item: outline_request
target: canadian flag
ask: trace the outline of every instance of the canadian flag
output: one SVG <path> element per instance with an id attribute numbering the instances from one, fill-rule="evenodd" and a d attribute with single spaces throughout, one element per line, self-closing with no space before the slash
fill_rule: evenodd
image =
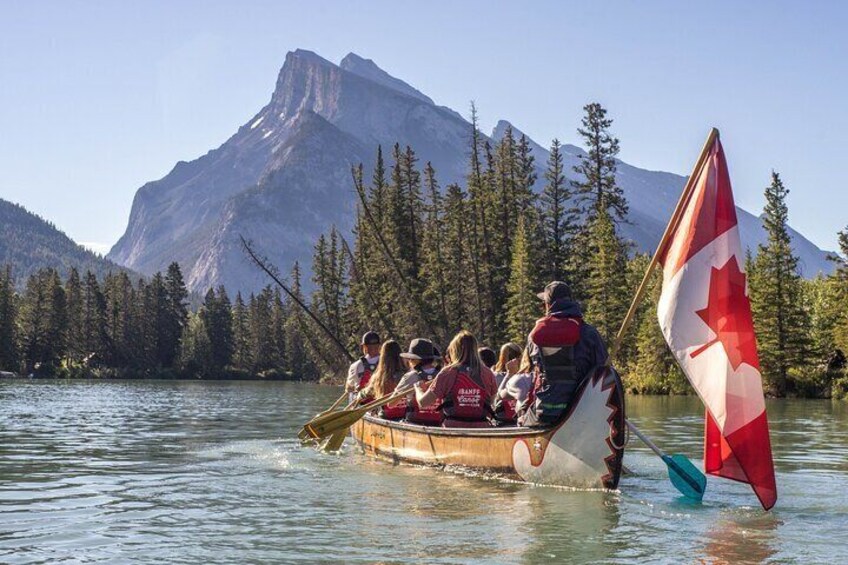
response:
<path id="1" fill-rule="evenodd" d="M 684 372 L 706 406 L 706 422 L 704 464 L 706 473 L 749 483 L 766 511 L 776 503 L 777 494 L 757 349 L 750 304 L 747 294 L 744 261 L 731 185 L 723 149 L 716 134 L 708 149 L 703 164 L 693 177 L 693 188 L 682 204 L 682 212 L 658 256 L 663 272 L 662 291 L 658 307 L 658 317 L 663 334 Z"/>

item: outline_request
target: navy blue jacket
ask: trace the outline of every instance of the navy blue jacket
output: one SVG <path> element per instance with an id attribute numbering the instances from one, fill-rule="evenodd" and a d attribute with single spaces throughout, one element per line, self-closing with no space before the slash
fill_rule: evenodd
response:
<path id="1" fill-rule="evenodd" d="M 529 407 L 524 424 L 530 426 L 552 424 L 560 419 L 578 386 L 590 373 L 595 368 L 606 363 L 608 355 L 606 346 L 598 331 L 591 325 L 584 323 L 581 326 L 579 339 L 573 348 L 573 360 L 576 378 L 573 382 L 553 385 L 546 385 L 538 391 L 535 405 Z M 582 313 L 578 304 L 571 300 L 561 300 L 554 303 L 548 311 L 548 316 L 567 318 L 582 318 Z M 527 350 L 536 364 L 541 357 L 541 350 L 532 340 L 528 339 Z"/>
<path id="2" fill-rule="evenodd" d="M 582 381 L 590 371 L 599 365 L 605 364 L 608 356 L 607 348 L 598 331 L 592 326 L 584 322 L 581 327 L 580 341 L 574 346 L 574 360 L 577 377 Z M 579 305 L 575 302 L 570 300 L 562 300 L 554 303 L 551 307 L 548 315 L 559 317 L 582 317 L 582 312 Z M 529 355 L 533 358 L 541 353 L 533 342 L 528 340 Z"/>

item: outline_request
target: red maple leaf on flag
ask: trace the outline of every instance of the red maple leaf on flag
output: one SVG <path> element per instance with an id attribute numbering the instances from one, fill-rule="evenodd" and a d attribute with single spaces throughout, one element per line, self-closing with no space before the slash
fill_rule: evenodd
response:
<path id="1" fill-rule="evenodd" d="M 691 353 L 691 358 L 695 357 L 719 341 L 723 346 L 734 371 L 744 362 L 759 370 L 758 355 L 749 299 L 746 293 L 746 274 L 740 270 L 735 256 L 733 256 L 720 268 L 712 267 L 709 288 L 709 295 L 707 307 L 695 313 L 717 334 L 715 338 Z"/>

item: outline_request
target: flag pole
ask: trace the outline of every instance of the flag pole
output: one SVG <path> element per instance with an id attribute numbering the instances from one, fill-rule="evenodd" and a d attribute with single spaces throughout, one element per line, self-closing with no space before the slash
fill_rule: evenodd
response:
<path id="1" fill-rule="evenodd" d="M 680 222 L 684 210 L 694 189 L 697 180 L 696 176 L 705 162 L 714 143 L 719 137 L 719 130 L 713 127 L 708 135 L 703 147 L 678 201 L 655 252 L 652 257 L 641 282 L 633 298 L 627 313 L 618 331 L 610 351 L 607 364 L 610 364 L 620 348 L 621 343 L 647 288 L 650 277 L 661 256 L 665 251 L 671 236 Z"/>
<path id="2" fill-rule="evenodd" d="M 652 257 L 641 282 L 633 298 L 627 313 L 619 329 L 609 353 L 606 365 L 611 365 L 613 359 L 620 349 L 621 344 L 647 288 L 649 279 L 661 256 L 665 252 L 672 234 L 677 229 L 684 211 L 698 180 L 696 176 L 703 166 L 715 141 L 719 136 L 719 131 L 712 127 L 692 171 L 687 181 L 655 252 Z M 677 454 L 669 456 L 664 453 L 634 425 L 629 420 L 625 420 L 628 427 L 654 451 L 666 464 L 672 484 L 684 495 L 699 501 L 702 499 L 706 485 L 706 477 L 685 456 Z"/>

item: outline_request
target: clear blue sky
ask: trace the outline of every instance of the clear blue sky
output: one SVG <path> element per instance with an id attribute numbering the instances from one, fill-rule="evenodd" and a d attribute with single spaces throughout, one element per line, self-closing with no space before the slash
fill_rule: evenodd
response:
<path id="1" fill-rule="evenodd" d="M 848 225 L 848 191 L 845 187 L 848 73 L 848 4 L 837 2 L 526 2 L 500 6 L 495 2 L 353 2 L 212 2 L 0 1 L 0 197 L 19 203 L 52 221 L 77 241 L 110 247 L 124 231 L 134 193 L 144 182 L 164 176 L 178 160 L 190 160 L 219 145 L 268 100 L 287 50 L 308 48 L 337 63 L 350 50 L 375 62 L 443 104 L 465 113 L 470 99 L 476 100 L 485 129 L 504 117 L 546 146 L 552 137 L 574 143 L 583 104 L 597 99 L 611 111 L 624 160 L 641 167 L 687 174 L 710 126 L 720 127 L 739 205 L 759 214 L 771 168 L 780 172 L 790 190 L 790 222 L 820 246 L 835 249 L 836 231 Z"/>

